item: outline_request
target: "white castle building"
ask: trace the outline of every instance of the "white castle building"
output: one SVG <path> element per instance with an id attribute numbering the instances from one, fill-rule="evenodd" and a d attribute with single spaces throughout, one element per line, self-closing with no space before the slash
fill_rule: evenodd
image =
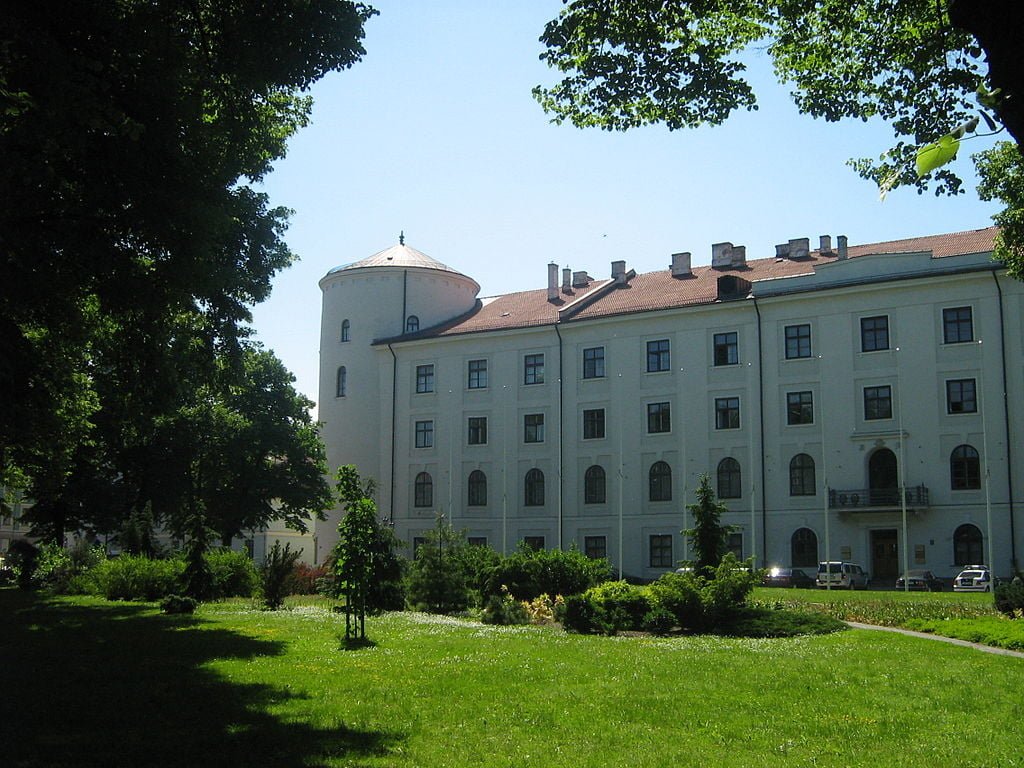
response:
<path id="1" fill-rule="evenodd" d="M 707 473 L 728 510 L 734 552 L 764 565 L 814 566 L 820 558 L 854 560 L 869 570 L 877 585 L 891 583 L 904 568 L 927 568 L 948 579 L 964 564 L 990 561 L 998 575 L 1010 575 L 1024 550 L 1019 490 L 1024 482 L 1024 287 L 992 259 L 994 228 L 866 245 L 848 245 L 846 237 L 790 240 L 769 257 L 747 260 L 744 247 L 715 243 L 710 266 L 691 267 L 690 253 L 672 254 L 670 268 L 640 275 L 619 260 L 601 277 L 548 265 L 546 288 L 480 299 L 477 282 L 403 243 L 331 271 L 319 282 L 323 292 L 319 413 L 331 466 L 351 463 L 378 483 L 378 505 L 410 550 L 441 514 L 474 541 L 508 553 L 520 542 L 550 548 L 577 546 L 591 556 L 605 556 L 626 575 L 653 579 L 688 556 L 682 533 L 701 473 Z M 338 511 L 317 527 L 317 560 L 326 557 L 337 538 Z"/>

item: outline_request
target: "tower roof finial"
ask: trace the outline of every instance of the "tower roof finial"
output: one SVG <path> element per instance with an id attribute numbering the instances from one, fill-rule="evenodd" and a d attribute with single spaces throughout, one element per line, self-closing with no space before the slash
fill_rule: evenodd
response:
<path id="1" fill-rule="evenodd" d="M 404 245 L 404 230 L 400 231 L 399 243 L 400 245 Z"/>

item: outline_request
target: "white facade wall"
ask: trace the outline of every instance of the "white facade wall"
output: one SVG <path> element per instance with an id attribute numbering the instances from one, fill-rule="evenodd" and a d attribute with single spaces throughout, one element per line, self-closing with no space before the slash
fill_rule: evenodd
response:
<path id="1" fill-rule="evenodd" d="M 454 526 L 506 553 L 526 537 L 543 537 L 545 547 L 586 546 L 587 537 L 604 537 L 607 557 L 627 575 L 650 579 L 675 566 L 652 562 L 652 536 L 671 536 L 671 564 L 688 556 L 682 530 L 700 473 L 708 472 L 716 485 L 716 469 L 724 458 L 737 460 L 742 475 L 739 497 L 725 499 L 744 557 L 755 555 L 758 565 L 791 564 L 793 532 L 806 527 L 817 539 L 815 558 L 850 558 L 884 579 L 903 567 L 904 544 L 909 567 L 928 568 L 947 578 L 955 575 L 953 533 L 964 522 L 978 526 L 998 575 L 1011 573 L 1011 535 L 1019 560 L 1024 552 L 1022 525 L 1010 526 L 1010 451 L 1017 498 L 1024 479 L 1024 446 L 1016 429 L 1024 409 L 1024 285 L 1001 275 L 998 290 L 987 254 L 932 260 L 927 254 L 887 255 L 826 264 L 810 276 L 757 282 L 748 299 L 512 330 L 434 337 L 373 346 L 362 336 L 356 350 L 332 353 L 342 311 L 359 316 L 349 305 L 367 309 L 379 324 L 376 339 L 401 331 L 398 275 L 325 282 L 322 391 L 332 392 L 335 366 L 343 359 L 368 370 L 351 377 L 348 397 L 320 403 L 331 465 L 350 462 L 378 480 L 381 511 L 393 517 L 398 536 L 411 545 L 443 513 Z M 926 488 L 927 500 L 908 504 L 906 538 L 900 504 L 869 506 L 871 455 L 886 449 L 896 455 L 906 488 Z M 991 476 L 976 490 L 951 490 L 950 457 L 954 447 L 973 445 Z M 972 341 L 947 345 L 943 338 L 943 308 L 971 307 Z M 977 412 L 948 414 L 946 381 L 974 379 L 979 396 Z M 889 349 L 861 351 L 861 318 L 886 317 Z M 790 462 L 801 453 L 814 462 L 813 494 L 791 495 Z M 865 420 L 864 388 L 889 386 L 892 397 L 892 417 Z M 814 422 L 792 426 L 787 420 L 787 393 L 811 392 Z M 650 501 L 649 471 L 659 460 L 671 466 L 671 500 Z M 786 327 L 810 326 L 810 357 L 786 359 Z M 606 473 L 604 502 L 584 503 L 585 471 L 596 464 Z M 665 372 L 646 371 L 647 342 L 668 339 L 670 364 Z M 715 365 L 714 334 L 736 332 L 737 363 Z M 739 427 L 716 429 L 715 400 L 738 398 Z M 666 432 L 648 433 L 647 405 L 668 402 L 672 426 Z M 526 505 L 524 479 L 532 468 L 544 472 L 544 504 Z M 476 469 L 487 476 L 486 505 L 469 506 L 467 478 Z M 604 377 L 583 378 L 584 349 L 604 349 Z M 583 438 L 583 411 L 604 409 L 604 437 Z M 544 383 L 524 383 L 526 355 L 544 355 Z M 415 478 L 424 471 L 432 477 L 432 504 L 416 507 Z M 543 415 L 544 442 L 524 442 L 524 420 Z M 471 360 L 486 360 L 488 387 L 467 386 Z M 469 418 L 487 419 L 487 444 L 470 445 Z M 433 392 L 416 393 L 417 366 L 434 366 Z M 433 445 L 416 448 L 416 422 L 432 423 Z M 865 495 L 865 504 L 851 505 L 856 490 Z M 392 472 L 391 420 L 395 438 Z"/>

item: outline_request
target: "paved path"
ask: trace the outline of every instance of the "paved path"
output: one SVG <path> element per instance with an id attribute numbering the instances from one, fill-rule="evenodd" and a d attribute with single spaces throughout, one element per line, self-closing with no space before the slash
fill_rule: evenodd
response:
<path id="1" fill-rule="evenodd" d="M 951 644 L 973 648 L 980 651 L 1001 655 L 1024 658 L 1024 652 L 995 647 L 954 638 L 900 628 L 875 625 L 853 622 L 845 622 L 848 626 L 858 629 L 884 631 L 896 633 L 914 637 L 944 642 Z"/>

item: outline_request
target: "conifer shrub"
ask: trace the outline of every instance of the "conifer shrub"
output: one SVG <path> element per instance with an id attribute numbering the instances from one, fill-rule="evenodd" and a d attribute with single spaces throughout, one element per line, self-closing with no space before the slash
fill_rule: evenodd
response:
<path id="1" fill-rule="evenodd" d="M 481 621 L 486 624 L 499 625 L 518 625 L 530 623 L 530 617 L 524 603 L 515 599 L 506 589 L 501 595 L 493 595 L 488 598 L 481 615 Z"/>
<path id="2" fill-rule="evenodd" d="M 1011 618 L 1021 618 L 1024 614 L 1024 580 L 1019 573 L 1009 582 L 997 584 L 994 593 L 995 604 L 997 609 Z"/>
<path id="3" fill-rule="evenodd" d="M 191 597 L 172 594 L 162 599 L 160 603 L 160 608 L 163 614 L 193 614 L 198 606 L 197 601 Z"/>
<path id="4" fill-rule="evenodd" d="M 286 543 L 282 549 L 279 541 L 275 541 L 273 547 L 268 551 L 264 562 L 259 572 L 262 603 L 269 610 L 276 610 L 282 606 L 286 592 L 286 583 L 298 560 L 303 550 L 291 551 L 290 544 Z"/>

